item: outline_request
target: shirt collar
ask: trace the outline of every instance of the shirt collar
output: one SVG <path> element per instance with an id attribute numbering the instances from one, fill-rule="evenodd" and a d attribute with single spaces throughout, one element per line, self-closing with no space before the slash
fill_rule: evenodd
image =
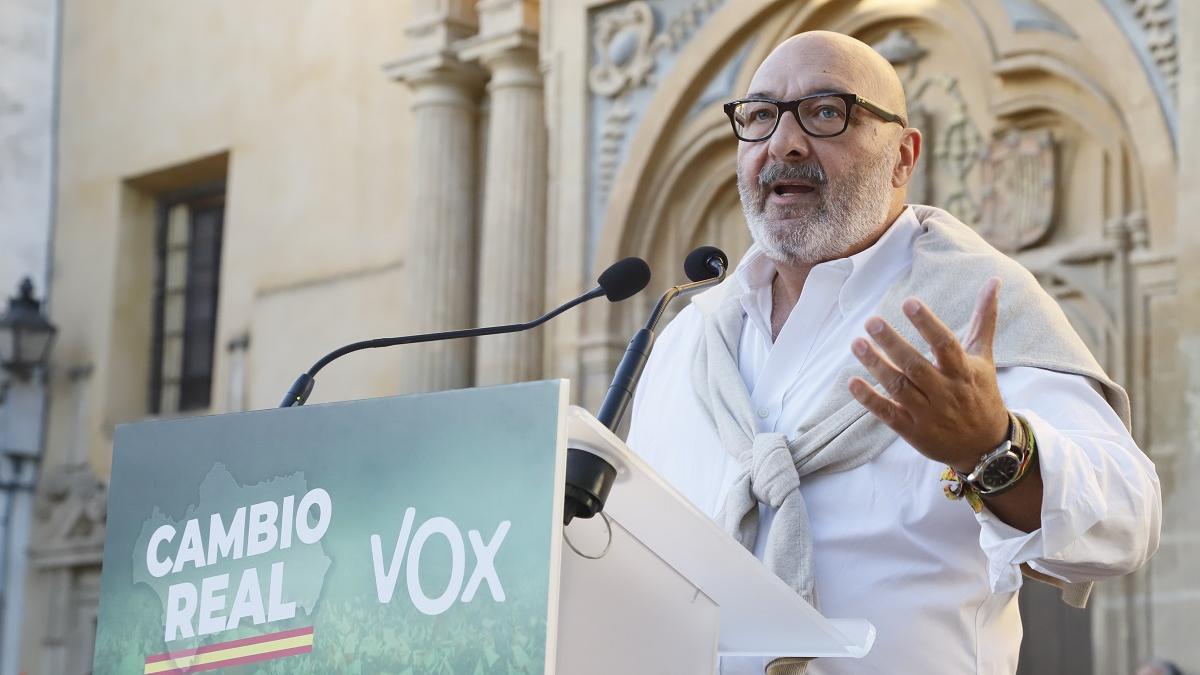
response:
<path id="1" fill-rule="evenodd" d="M 905 208 L 892 224 L 872 246 L 846 259 L 853 267 L 839 295 L 840 310 L 845 314 L 872 297 L 878 297 L 884 289 L 879 288 L 880 283 L 890 283 L 895 273 L 911 264 L 913 242 L 922 228 L 911 206 Z"/>

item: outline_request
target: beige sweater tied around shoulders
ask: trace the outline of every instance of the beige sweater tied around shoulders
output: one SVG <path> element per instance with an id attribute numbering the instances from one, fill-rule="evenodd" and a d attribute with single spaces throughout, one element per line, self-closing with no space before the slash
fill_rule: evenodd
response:
<path id="1" fill-rule="evenodd" d="M 724 446 L 742 468 L 715 519 L 746 548 L 753 549 L 758 533 L 758 501 L 779 509 L 766 539 L 764 564 L 810 602 L 815 604 L 809 517 L 799 487 L 800 477 L 852 469 L 871 461 L 896 439 L 896 433 L 859 404 L 849 393 L 848 382 L 854 375 L 875 382 L 860 363 L 843 369 L 827 394 L 792 433 L 756 433 L 754 410 L 737 365 L 737 350 L 744 317 L 733 278 L 693 300 L 702 314 L 704 335 L 693 361 L 692 380 L 699 403 L 709 414 Z M 1130 409 L 1126 392 L 1108 378 L 1058 306 L 1027 270 L 986 243 L 976 232 L 943 210 L 926 206 L 912 206 L 923 230 L 914 241 L 911 269 L 887 290 L 876 311 L 910 342 L 929 355 L 927 345 L 901 311 L 901 302 L 913 295 L 923 300 L 957 335 L 964 335 L 973 313 L 978 291 L 991 276 L 1002 281 L 994 356 L 997 368 L 1026 366 L 1080 375 L 1096 380 L 1115 411 L 1129 427 Z M 1022 566 L 1026 575 L 1061 587 L 1064 603 L 1083 608 L 1092 585 L 1065 583 Z"/>

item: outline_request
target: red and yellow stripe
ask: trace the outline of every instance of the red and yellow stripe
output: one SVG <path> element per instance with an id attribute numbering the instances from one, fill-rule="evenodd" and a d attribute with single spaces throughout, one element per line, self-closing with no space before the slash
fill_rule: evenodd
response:
<path id="1" fill-rule="evenodd" d="M 284 631 L 252 637 L 148 656 L 145 661 L 144 675 L 159 674 L 194 673 L 312 652 L 314 634 L 313 626 Z"/>

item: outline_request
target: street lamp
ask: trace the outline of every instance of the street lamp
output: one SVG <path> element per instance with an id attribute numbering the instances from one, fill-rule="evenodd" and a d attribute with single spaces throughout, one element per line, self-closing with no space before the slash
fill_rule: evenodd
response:
<path id="1" fill-rule="evenodd" d="M 0 381 L 0 477 L 0 496 L 3 500 L 3 512 L 0 520 L 0 672 L 16 672 L 15 656 L 19 642 L 28 546 L 34 494 L 42 446 L 45 397 L 43 382 L 32 377 L 35 370 L 45 366 L 56 329 L 42 313 L 40 302 L 33 297 L 33 282 L 27 277 L 21 282 L 17 295 L 9 299 L 7 309 L 0 316 L 0 368 L 9 376 Z"/>
<path id="2" fill-rule="evenodd" d="M 20 284 L 18 295 L 9 298 L 7 310 L 0 316 L 0 367 L 19 380 L 28 380 L 35 368 L 45 364 L 56 330 L 41 311 L 41 303 L 33 297 L 33 284 L 27 276 Z"/>

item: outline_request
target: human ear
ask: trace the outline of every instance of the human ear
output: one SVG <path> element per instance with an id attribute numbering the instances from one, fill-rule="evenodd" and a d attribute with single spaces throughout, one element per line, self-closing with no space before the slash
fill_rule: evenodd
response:
<path id="1" fill-rule="evenodd" d="M 898 160 L 893 170 L 892 181 L 892 187 L 897 188 L 904 187 L 910 180 L 922 149 L 922 136 L 920 131 L 914 128 L 905 128 L 902 132 L 899 144 L 899 155 Z"/>

